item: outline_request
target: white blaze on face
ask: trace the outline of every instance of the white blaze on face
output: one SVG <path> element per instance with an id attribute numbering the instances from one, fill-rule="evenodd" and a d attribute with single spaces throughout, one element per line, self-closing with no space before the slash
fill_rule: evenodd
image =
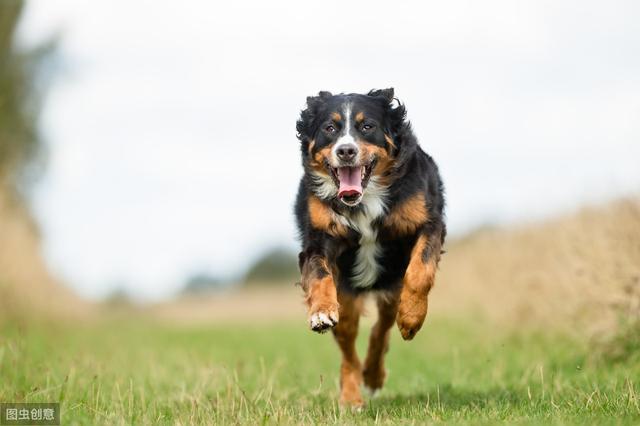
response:
<path id="1" fill-rule="evenodd" d="M 332 150 L 332 162 L 335 168 L 337 167 L 340 161 L 337 155 L 337 149 L 345 145 L 349 144 L 354 145 L 357 149 L 357 144 L 355 139 L 352 135 L 352 123 L 351 119 L 352 107 L 351 103 L 346 103 L 343 110 L 343 115 L 345 122 L 343 132 L 336 142 Z M 355 163 L 359 163 L 359 158 L 357 158 Z"/>
<path id="2" fill-rule="evenodd" d="M 353 126 L 351 118 L 352 108 L 351 103 L 346 103 L 342 110 L 344 125 L 341 133 L 339 137 L 332 148 L 331 163 L 335 169 L 339 183 L 338 195 L 343 203 L 350 206 L 354 206 L 359 203 L 363 194 L 363 187 L 362 183 L 364 175 L 364 169 L 361 164 L 360 151 L 356 140 L 352 134 Z M 344 156 L 347 152 L 351 152 L 356 155 L 351 157 Z"/>

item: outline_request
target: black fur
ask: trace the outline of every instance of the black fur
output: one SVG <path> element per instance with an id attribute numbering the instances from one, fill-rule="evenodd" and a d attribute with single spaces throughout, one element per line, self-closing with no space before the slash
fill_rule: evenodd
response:
<path id="1" fill-rule="evenodd" d="M 432 256 L 440 257 L 440 248 L 444 242 L 446 231 L 444 216 L 444 190 L 437 166 L 433 159 L 421 149 L 406 117 L 405 107 L 394 96 L 393 89 L 371 90 L 367 95 L 357 94 L 347 94 L 333 95 L 328 92 L 321 92 L 316 96 L 307 98 L 307 107 L 302 111 L 296 126 L 301 146 L 302 162 L 305 172 L 300 182 L 295 208 L 295 214 L 302 245 L 302 250 L 299 257 L 301 271 L 306 262 L 317 263 L 312 259 L 325 258 L 334 275 L 337 284 L 341 289 L 358 292 L 369 290 L 393 290 L 399 288 L 409 261 L 411 251 L 418 237 L 422 234 L 427 235 L 429 243 L 422 255 L 425 261 Z M 347 101 L 359 111 L 363 111 L 367 117 L 372 117 L 378 125 L 374 134 L 359 135 L 360 140 L 388 148 L 393 161 L 389 176 L 390 185 L 385 199 L 386 213 L 391 212 L 393 208 L 420 192 L 424 194 L 429 219 L 412 235 L 399 236 L 383 226 L 384 217 L 377 219 L 378 239 L 382 254 L 376 259 L 383 269 L 372 287 L 365 289 L 354 288 L 351 284 L 350 277 L 359 242 L 359 234 L 351 229 L 345 238 L 334 237 L 312 226 L 308 209 L 308 199 L 317 184 L 311 179 L 309 162 L 312 154 L 336 141 L 323 132 L 323 126 L 330 120 L 330 114 Z M 347 215 L 358 210 L 362 206 L 348 207 L 337 199 L 324 200 L 336 214 Z M 396 148 L 389 146 L 384 139 L 384 134 L 390 135 Z M 309 153 L 310 141 L 314 141 L 313 149 Z"/>

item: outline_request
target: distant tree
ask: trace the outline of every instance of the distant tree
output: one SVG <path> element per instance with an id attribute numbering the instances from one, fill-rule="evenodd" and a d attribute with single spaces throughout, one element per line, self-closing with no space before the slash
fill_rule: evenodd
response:
<path id="1" fill-rule="evenodd" d="M 53 50 L 55 44 L 53 40 L 28 51 L 19 50 L 16 44 L 16 35 L 19 19 L 24 7 L 24 0 L 1 0 L 0 5 L 0 184 L 13 191 L 23 182 L 26 175 L 33 175 L 32 169 L 28 168 L 40 157 L 42 143 L 38 136 L 37 121 L 42 101 L 45 83 L 42 72 L 43 62 Z"/>
<path id="2" fill-rule="evenodd" d="M 297 263 L 297 256 L 292 252 L 286 249 L 280 248 L 275 248 L 268 251 L 257 260 L 249 269 L 245 276 L 245 283 L 250 284 L 258 283 L 289 284 L 294 282 L 299 279 L 299 273 Z"/>
<path id="3" fill-rule="evenodd" d="M 131 296 L 127 290 L 125 284 L 119 282 L 114 285 L 114 289 L 103 299 L 103 304 L 109 307 L 128 307 L 133 306 L 133 304 Z"/>
<path id="4" fill-rule="evenodd" d="M 224 280 L 222 280 L 207 273 L 202 272 L 195 274 L 188 279 L 182 291 L 185 294 L 193 294 L 211 292 L 219 290 L 226 287 L 227 285 Z"/>

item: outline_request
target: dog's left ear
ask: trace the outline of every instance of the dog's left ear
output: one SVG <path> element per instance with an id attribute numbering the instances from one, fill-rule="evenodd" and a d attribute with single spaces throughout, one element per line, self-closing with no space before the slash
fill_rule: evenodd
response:
<path id="1" fill-rule="evenodd" d="M 389 88 L 385 89 L 373 89 L 369 91 L 368 96 L 377 97 L 381 97 L 385 99 L 388 103 L 392 102 L 394 98 L 394 89 L 392 88 Z"/>
<path id="2" fill-rule="evenodd" d="M 405 125 L 406 114 L 406 110 L 403 104 L 398 99 L 394 97 L 394 88 L 389 88 L 387 89 L 377 90 L 375 89 L 370 91 L 367 95 L 373 97 L 383 103 L 389 119 L 387 126 L 391 133 L 392 137 L 396 138 L 398 134 Z M 397 141 L 395 142 L 399 143 L 401 142 Z"/>

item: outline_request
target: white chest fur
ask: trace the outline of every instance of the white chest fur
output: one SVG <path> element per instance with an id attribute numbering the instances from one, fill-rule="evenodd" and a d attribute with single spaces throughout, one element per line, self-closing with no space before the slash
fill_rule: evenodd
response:
<path id="1" fill-rule="evenodd" d="M 378 263 L 377 258 L 380 253 L 380 247 L 377 238 L 378 231 L 373 226 L 374 221 L 384 213 L 385 209 L 384 199 L 385 193 L 384 189 L 377 184 L 373 176 L 363 196 L 361 203 L 362 209 L 356 213 L 346 216 L 339 215 L 338 218 L 343 224 L 357 231 L 361 236 L 359 242 L 359 247 L 357 251 L 355 263 L 353 267 L 351 281 L 354 286 L 360 288 L 367 288 L 374 284 L 381 270 L 381 266 Z"/>

